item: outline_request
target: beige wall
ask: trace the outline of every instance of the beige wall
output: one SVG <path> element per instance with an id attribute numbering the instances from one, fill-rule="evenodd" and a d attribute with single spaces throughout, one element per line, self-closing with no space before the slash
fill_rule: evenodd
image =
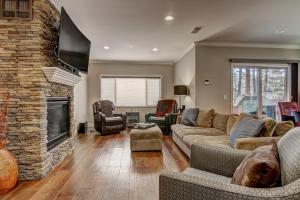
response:
<path id="1" fill-rule="evenodd" d="M 273 48 L 249 48 L 227 47 L 211 47 L 197 46 L 196 49 L 196 105 L 202 109 L 214 108 L 220 112 L 226 113 L 231 111 L 231 99 L 230 101 L 231 93 L 231 64 L 228 60 L 232 58 L 255 59 L 273 59 L 300 60 L 300 50 L 277 49 Z M 211 84 L 207 86 L 203 84 L 203 80 L 209 79 Z M 228 100 L 224 100 L 224 95 L 228 95 Z"/>
<path id="2" fill-rule="evenodd" d="M 75 123 L 77 127 L 79 123 L 87 121 L 87 102 L 88 98 L 87 83 L 87 75 L 82 73 L 80 73 L 82 79 L 79 83 L 74 86 L 74 105 Z"/>
<path id="3" fill-rule="evenodd" d="M 143 76 L 148 75 L 158 75 L 162 76 L 162 98 L 174 98 L 173 92 L 174 78 L 174 65 L 156 64 L 147 64 L 125 63 L 121 63 L 115 62 L 117 63 L 102 63 L 90 64 L 89 69 L 88 76 L 87 81 L 88 79 L 88 122 L 93 124 L 92 111 L 92 104 L 96 101 L 100 99 L 100 75 L 139 75 Z M 139 111 L 141 119 L 144 119 L 144 115 L 146 112 L 155 111 L 155 108 L 117 108 L 117 111 L 121 112 L 130 111 Z"/>
<path id="4" fill-rule="evenodd" d="M 183 57 L 175 64 L 174 81 L 175 85 L 181 85 L 179 84 L 188 85 L 190 91 L 190 95 L 185 97 L 181 97 L 182 99 L 182 104 L 184 104 L 188 107 L 195 107 L 195 99 L 196 95 L 195 84 L 195 47 L 192 49 Z M 177 101 L 179 101 L 179 97 L 177 97 Z"/>

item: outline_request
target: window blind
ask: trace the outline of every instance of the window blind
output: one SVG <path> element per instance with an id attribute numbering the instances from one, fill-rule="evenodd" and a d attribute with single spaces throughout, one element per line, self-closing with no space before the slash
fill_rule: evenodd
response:
<path id="1" fill-rule="evenodd" d="M 161 96 L 161 78 L 145 77 L 114 77 L 108 76 L 110 77 L 101 77 L 101 99 L 111 100 L 117 106 L 132 107 L 136 107 L 155 106 L 160 98 Z"/>

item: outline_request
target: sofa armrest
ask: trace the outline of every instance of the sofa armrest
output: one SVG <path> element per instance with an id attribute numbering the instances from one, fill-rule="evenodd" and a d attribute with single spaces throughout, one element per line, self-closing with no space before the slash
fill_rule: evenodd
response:
<path id="1" fill-rule="evenodd" d="M 145 121 L 148 122 L 150 117 L 153 116 L 155 116 L 155 113 L 146 113 L 145 116 Z"/>
<path id="2" fill-rule="evenodd" d="M 123 113 L 114 113 L 113 116 L 116 117 L 121 117 L 124 121 L 126 119 L 126 115 Z"/>
<path id="3" fill-rule="evenodd" d="M 251 138 L 238 138 L 235 143 L 235 149 L 250 150 L 250 151 L 254 150 L 259 147 L 271 144 L 273 139 L 274 140 L 277 142 L 281 137 L 253 137 Z"/>
<path id="4" fill-rule="evenodd" d="M 223 148 L 205 144 L 192 144 L 191 150 L 190 167 L 213 173 L 229 177 L 232 177 L 236 169 L 243 160 L 251 151 L 240 150 L 236 150 L 231 148 Z"/>
<path id="5" fill-rule="evenodd" d="M 232 184 L 228 181 L 222 178 L 218 178 L 215 180 L 204 177 L 193 176 L 177 172 L 163 171 L 159 177 L 159 199 L 162 200 L 219 200 L 228 199 L 251 200 L 268 200 L 272 199 L 298 200 L 299 196 L 300 186 L 299 188 L 300 180 L 296 181 L 289 185 L 282 187 L 272 188 L 263 189 L 265 188 L 250 188 L 236 185 Z"/>

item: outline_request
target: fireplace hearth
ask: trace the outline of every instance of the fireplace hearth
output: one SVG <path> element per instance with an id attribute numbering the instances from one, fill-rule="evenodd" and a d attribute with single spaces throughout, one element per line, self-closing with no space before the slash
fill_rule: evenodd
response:
<path id="1" fill-rule="evenodd" d="M 70 137 L 70 119 L 69 115 L 70 109 L 69 111 L 70 105 L 70 99 L 67 97 L 48 97 L 47 100 L 47 119 L 48 123 L 47 128 L 47 149 L 48 151 L 54 148 Z"/>

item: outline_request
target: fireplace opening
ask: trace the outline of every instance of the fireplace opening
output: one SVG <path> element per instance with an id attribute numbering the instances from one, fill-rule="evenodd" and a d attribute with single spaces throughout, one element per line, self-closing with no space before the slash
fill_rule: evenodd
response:
<path id="1" fill-rule="evenodd" d="M 47 147 L 48 151 L 52 149 L 57 146 L 70 137 L 70 121 L 69 112 L 70 104 L 69 106 L 70 100 L 68 97 L 48 97 L 47 100 L 47 118 L 48 122 L 47 129 Z"/>

